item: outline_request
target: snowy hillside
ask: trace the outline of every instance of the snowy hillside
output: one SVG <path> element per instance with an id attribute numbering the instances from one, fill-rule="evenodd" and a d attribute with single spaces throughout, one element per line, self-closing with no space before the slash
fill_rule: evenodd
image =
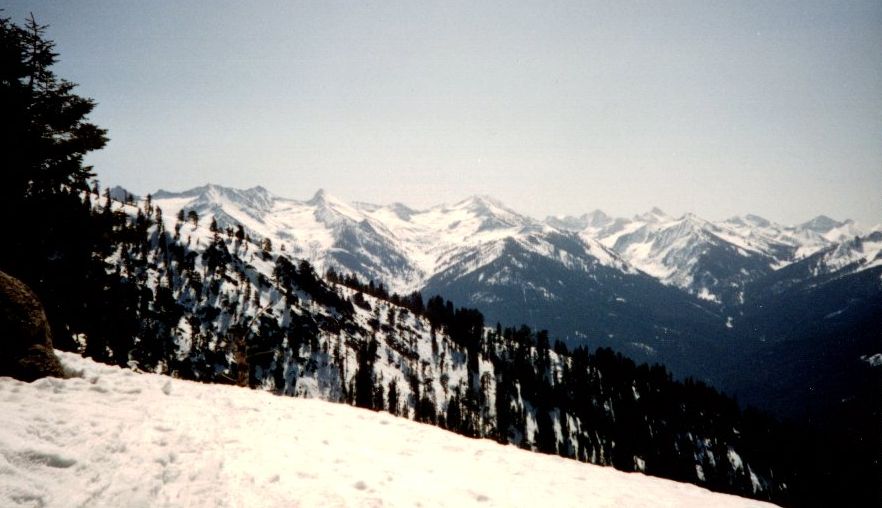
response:
<path id="1" fill-rule="evenodd" d="M 381 286 L 338 273 L 317 274 L 308 261 L 297 259 L 270 242 L 253 240 L 239 227 L 224 229 L 196 213 L 169 214 L 157 204 L 163 200 L 144 200 L 140 206 L 107 200 L 95 210 L 96 219 L 110 223 L 107 248 L 100 254 L 102 298 L 89 304 L 92 315 L 77 329 L 78 351 L 103 362 L 186 379 L 245 386 L 282 395 L 320 399 L 384 411 L 474 437 L 489 438 L 531 450 L 697 484 L 711 489 L 771 500 L 791 499 L 793 471 L 771 452 L 782 446 L 778 428 L 738 409 L 735 402 L 701 383 L 675 381 L 664 367 L 640 365 L 607 349 L 570 348 L 545 332 L 523 327 L 486 327 L 482 313 L 433 296 L 425 302 L 419 292 L 397 296 Z M 592 275 L 616 282 L 607 272 L 623 275 L 612 267 L 592 267 Z M 674 293 L 641 273 L 632 277 Z M 628 289 L 636 300 L 645 286 Z M 563 241 L 557 245 L 570 252 L 578 249 Z M 634 321 L 638 314 L 626 314 L 626 321 Z M 519 252 L 540 255 L 521 246 Z"/>
<path id="2" fill-rule="evenodd" d="M 65 368 L 76 376 L 66 380 L 46 378 L 30 384 L 0 377 L 0 505 L 11 507 L 226 506 L 455 506 L 759 507 L 771 504 L 712 492 L 695 486 L 524 451 L 485 440 L 471 439 L 393 416 L 316 400 L 283 398 L 235 387 L 199 384 L 97 364 L 71 353 L 59 353 Z"/>

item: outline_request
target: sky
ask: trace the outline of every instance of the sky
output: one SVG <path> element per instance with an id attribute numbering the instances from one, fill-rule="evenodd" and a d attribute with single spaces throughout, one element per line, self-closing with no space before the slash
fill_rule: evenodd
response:
<path id="1" fill-rule="evenodd" d="M 20 23 L 32 11 L 61 55 L 54 71 L 98 103 L 90 118 L 109 131 L 110 144 L 88 158 L 103 185 L 121 185 L 140 195 L 163 188 L 178 191 L 209 182 L 239 188 L 261 185 L 281 196 L 304 200 L 321 188 L 347 201 L 401 202 L 417 209 L 487 193 L 528 215 L 579 214 L 596 209 L 624 217 L 658 206 L 674 216 L 688 211 L 713 220 L 751 212 L 782 223 L 799 223 L 821 214 L 874 226 L 882 219 L 882 2 L 815 1 L 525 2 L 312 1 L 308 2 L 46 1 L 5 1 L 3 14 Z"/>

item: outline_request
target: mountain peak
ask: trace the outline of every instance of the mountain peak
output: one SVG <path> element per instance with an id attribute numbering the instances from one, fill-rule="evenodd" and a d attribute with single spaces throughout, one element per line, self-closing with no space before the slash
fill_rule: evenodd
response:
<path id="1" fill-rule="evenodd" d="M 399 202 L 395 202 L 387 207 L 394 212 L 398 217 L 405 221 L 409 221 L 415 212 L 415 210 Z"/>
<path id="2" fill-rule="evenodd" d="M 550 216 L 546 218 L 546 223 L 556 228 L 565 230 L 578 232 L 590 228 L 601 228 L 613 222 L 613 219 L 601 210 L 596 209 L 577 217 L 568 215 Z"/>
<path id="3" fill-rule="evenodd" d="M 658 207 L 654 206 L 651 210 L 643 214 L 634 217 L 638 220 L 648 222 L 658 222 L 672 218 Z"/>
<path id="4" fill-rule="evenodd" d="M 469 197 L 458 203 L 456 206 L 472 207 L 491 208 L 498 208 L 509 211 L 505 205 L 500 201 L 486 194 L 477 194 Z"/>
<path id="5" fill-rule="evenodd" d="M 753 214 L 748 214 L 744 216 L 745 220 L 749 223 L 759 227 L 767 227 L 771 225 L 770 221 L 760 216 Z"/>
<path id="6" fill-rule="evenodd" d="M 257 185 L 246 190 L 246 192 L 253 194 L 266 196 L 270 196 L 271 192 L 267 189 L 261 185 Z"/>
<path id="7" fill-rule="evenodd" d="M 678 220 L 682 226 L 687 227 L 694 231 L 712 230 L 714 227 L 709 221 L 691 212 L 687 212 Z"/>
<path id="8" fill-rule="evenodd" d="M 307 204 L 314 206 L 333 206 L 351 208 L 349 204 L 326 191 L 325 189 L 321 188 L 316 191 L 316 192 L 311 199 L 307 201 Z"/>
<path id="9" fill-rule="evenodd" d="M 517 218 L 523 218 L 520 214 L 507 207 L 504 203 L 488 195 L 473 195 L 455 204 L 448 208 L 468 210 L 476 215 L 483 216 L 506 217 L 510 219 Z"/>
<path id="10" fill-rule="evenodd" d="M 310 200 L 306 201 L 306 205 L 315 207 L 314 213 L 316 218 L 321 222 L 327 225 L 333 225 L 351 221 L 358 222 L 364 219 L 364 215 L 355 207 L 329 193 L 324 189 L 319 189 Z"/>
<path id="11" fill-rule="evenodd" d="M 327 191 L 323 188 L 319 188 L 314 194 L 312 198 L 307 202 L 312 203 L 318 203 L 327 199 L 328 195 Z"/>
<path id="12" fill-rule="evenodd" d="M 850 221 L 840 222 L 825 215 L 818 215 L 818 216 L 798 226 L 802 229 L 805 229 L 819 233 L 825 233 L 835 228 L 839 227 L 848 223 Z"/>
<path id="13" fill-rule="evenodd" d="M 601 219 L 606 220 L 610 219 L 610 216 L 606 214 L 606 213 L 599 209 L 596 209 L 583 215 L 586 219 L 597 220 Z"/>

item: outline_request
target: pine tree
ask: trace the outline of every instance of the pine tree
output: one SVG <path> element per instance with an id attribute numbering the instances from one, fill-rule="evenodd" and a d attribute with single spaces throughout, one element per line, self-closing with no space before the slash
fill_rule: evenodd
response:
<path id="1" fill-rule="evenodd" d="M 8 220 L 4 244 L 0 252 L 0 269 L 25 281 L 38 293 L 47 311 L 56 344 L 62 347 L 73 347 L 69 331 L 76 321 L 81 320 L 89 274 L 94 271 L 90 255 L 99 237 L 91 212 L 84 198 L 90 190 L 89 180 L 93 177 L 92 168 L 83 164 L 85 154 L 103 147 L 107 141 L 106 132 L 88 121 L 87 117 L 96 104 L 90 99 L 81 97 L 73 92 L 75 85 L 56 76 L 52 70 L 57 58 L 53 42 L 45 38 L 46 27 L 38 24 L 31 15 L 22 28 L 6 18 L 0 18 L 0 130 L 0 159 L 4 180 L 0 188 L 0 213 L 4 217 L 25 217 L 29 220 Z"/>
<path id="2" fill-rule="evenodd" d="M 397 379 L 393 379 L 389 384 L 388 399 L 388 411 L 393 415 L 397 416 L 399 413 L 399 395 L 397 383 Z"/>
<path id="3" fill-rule="evenodd" d="M 374 374 L 373 368 L 377 354 L 378 344 L 375 338 L 371 338 L 365 343 L 361 344 L 357 352 L 358 368 L 355 378 L 355 404 L 360 407 L 373 409 L 375 401 Z"/>
<path id="4" fill-rule="evenodd" d="M 1 190 L 4 206 L 39 196 L 70 192 L 89 191 L 88 180 L 94 176 L 90 167 L 82 164 L 84 154 L 104 146 L 107 140 L 105 131 L 86 121 L 86 117 L 96 105 L 93 101 L 73 94 L 74 84 L 56 77 L 51 69 L 59 56 L 54 51 L 54 43 L 44 38 L 46 27 L 38 24 L 31 15 L 24 28 L 13 25 L 8 18 L 0 18 L 0 105 L 4 135 L 0 143 L 6 178 Z"/>

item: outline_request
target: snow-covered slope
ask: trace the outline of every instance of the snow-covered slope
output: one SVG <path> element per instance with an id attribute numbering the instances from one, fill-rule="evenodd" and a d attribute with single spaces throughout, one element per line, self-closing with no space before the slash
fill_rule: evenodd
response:
<path id="1" fill-rule="evenodd" d="M 662 368 L 646 369 L 608 351 L 567 350 L 563 345 L 552 348 L 548 335 L 522 328 L 488 329 L 480 312 L 455 306 L 436 297 L 424 302 L 419 295 L 395 296 L 376 286 L 332 274 L 324 281 L 305 260 L 292 259 L 278 247 L 258 244 L 242 235 L 210 228 L 204 220 L 179 219 L 145 200 L 142 208 L 116 202 L 99 210 L 102 217 L 114 219 L 104 269 L 108 275 L 98 317 L 77 331 L 82 353 L 102 361 L 187 379 L 245 386 L 278 394 L 347 403 L 381 410 L 458 432 L 630 471 L 638 471 L 764 499 L 788 499 L 788 470 L 761 445 L 765 434 L 748 431 L 756 426 L 749 416 L 731 412 L 732 401 L 697 387 L 679 386 Z M 623 321 L 638 321 L 641 309 L 614 300 L 609 304 L 631 310 Z M 613 285 L 612 267 L 589 273 Z M 677 293 L 640 273 L 634 279 Z M 629 297 L 637 299 L 649 286 L 631 287 Z M 521 248 L 507 262 L 520 262 L 529 252 Z M 563 243 L 560 252 L 578 252 L 576 247 Z M 685 309 L 671 307 L 672 315 L 682 316 Z M 660 405 L 652 401 L 657 397 L 675 402 Z M 737 462 L 718 459 L 738 455 Z M 676 336 L 682 346 L 690 337 Z"/>
<path id="2" fill-rule="evenodd" d="M 291 399 L 234 387 L 201 384 L 97 364 L 70 353 L 59 353 L 64 367 L 76 376 L 65 380 L 46 378 L 30 384 L 0 377 L 0 505 L 12 507 L 129 506 L 495 506 L 762 507 L 770 504 L 711 492 L 695 486 L 524 451 L 485 440 L 468 439 L 433 427 L 370 411 L 315 400 Z"/>

